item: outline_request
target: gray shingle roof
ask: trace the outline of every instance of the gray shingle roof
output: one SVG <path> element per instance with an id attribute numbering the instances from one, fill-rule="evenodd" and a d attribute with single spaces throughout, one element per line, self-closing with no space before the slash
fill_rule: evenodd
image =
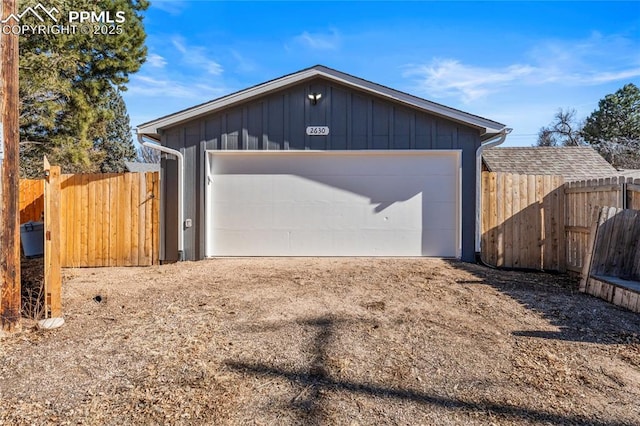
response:
<path id="1" fill-rule="evenodd" d="M 483 152 L 483 162 L 489 171 L 523 174 L 554 175 L 562 175 L 566 181 L 573 181 L 596 178 L 618 176 L 619 174 L 614 167 L 610 164 L 591 147 L 497 147 L 488 149 Z"/>
<path id="2" fill-rule="evenodd" d="M 160 163 L 145 163 L 125 161 L 125 166 L 129 172 L 137 172 L 141 173 L 148 172 L 160 172 Z"/>
<path id="3" fill-rule="evenodd" d="M 636 179 L 640 179 L 640 169 L 625 169 L 623 170 L 619 170 L 618 173 L 620 176 L 624 176 L 630 178 Z"/>

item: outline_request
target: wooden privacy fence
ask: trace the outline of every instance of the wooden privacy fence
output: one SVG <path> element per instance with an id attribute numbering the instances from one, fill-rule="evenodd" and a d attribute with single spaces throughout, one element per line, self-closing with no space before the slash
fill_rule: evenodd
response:
<path id="1" fill-rule="evenodd" d="M 635 180 L 619 177 L 564 183 L 561 176 L 520 175 L 505 173 L 482 172 L 482 258 L 484 262 L 497 267 L 582 272 L 584 259 L 587 252 L 591 226 L 597 218 L 598 209 L 604 206 L 640 209 L 640 179 Z"/>
<path id="2" fill-rule="evenodd" d="M 568 183 L 565 186 L 566 214 L 565 218 L 566 236 L 566 266 L 567 270 L 579 273 L 582 271 L 584 258 L 587 251 L 591 227 L 597 217 L 599 207 L 607 206 L 621 208 L 625 206 L 627 199 L 626 178 L 613 177 L 613 178 L 588 180 Z M 636 200 L 640 202 L 640 197 L 635 196 Z M 634 198 L 633 194 L 629 194 L 632 200 Z"/>
<path id="3" fill-rule="evenodd" d="M 64 243 L 62 247 L 62 264 L 67 267 L 122 266 L 146 266 L 157 262 L 159 224 L 158 203 L 159 186 L 157 173 L 122 173 L 118 174 L 87 174 L 63 175 L 61 179 L 63 216 L 61 227 Z"/>
<path id="4" fill-rule="evenodd" d="M 540 270 L 564 270 L 564 223 L 563 219 L 564 203 L 563 178 L 559 176 L 521 175 L 506 173 L 482 172 L 482 258 L 484 262 L 498 267 L 535 269 Z"/>
<path id="5" fill-rule="evenodd" d="M 640 312 L 640 211 L 636 210 L 611 207 L 602 207 L 599 211 L 597 221 L 592 227 L 580 286 L 580 290 L 636 312 Z"/>
<path id="6" fill-rule="evenodd" d="M 61 240 L 60 245 L 61 261 L 62 267 L 139 266 L 145 266 L 158 263 L 159 245 L 159 173 L 155 172 L 141 173 L 95 174 L 63 174 L 60 178 L 60 201 L 61 221 L 60 226 Z M 20 206 L 25 206 L 24 214 L 21 208 L 21 219 L 32 220 L 40 220 L 39 210 L 43 193 L 38 194 L 36 189 L 39 181 L 22 181 Z"/>

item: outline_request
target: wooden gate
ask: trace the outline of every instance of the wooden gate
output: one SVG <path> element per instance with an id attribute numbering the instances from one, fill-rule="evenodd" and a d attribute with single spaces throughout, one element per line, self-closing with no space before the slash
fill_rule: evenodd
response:
<path id="1" fill-rule="evenodd" d="M 146 266 L 158 263 L 159 253 L 159 173 L 155 172 L 141 173 L 95 174 L 64 174 L 60 176 L 60 250 L 62 267 L 137 266 Z M 21 185 L 20 201 L 21 211 L 21 222 L 41 220 L 44 209 L 44 180 L 22 180 Z"/>

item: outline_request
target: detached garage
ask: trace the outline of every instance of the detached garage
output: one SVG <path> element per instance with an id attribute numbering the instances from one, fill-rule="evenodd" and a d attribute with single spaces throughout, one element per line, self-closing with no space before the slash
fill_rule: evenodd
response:
<path id="1" fill-rule="evenodd" d="M 508 130 L 503 124 L 447 107 L 324 67 L 316 66 L 144 124 L 137 129 L 140 140 L 166 153 L 162 159 L 161 238 L 161 260 L 194 260 L 217 256 L 424 256 L 453 257 L 473 261 L 476 250 L 476 174 L 479 155 L 484 147 L 502 142 Z"/>

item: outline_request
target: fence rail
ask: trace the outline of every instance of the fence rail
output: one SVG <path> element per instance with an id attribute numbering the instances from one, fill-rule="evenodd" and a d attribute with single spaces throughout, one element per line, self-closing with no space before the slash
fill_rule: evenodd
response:
<path id="1" fill-rule="evenodd" d="M 158 263 L 159 245 L 159 174 L 155 172 L 142 173 L 96 174 L 64 174 L 60 176 L 61 234 L 61 262 L 63 267 L 136 266 L 145 266 Z M 20 199 L 22 221 L 39 219 L 44 205 L 42 201 L 42 190 L 38 193 L 42 181 L 22 181 Z"/>

